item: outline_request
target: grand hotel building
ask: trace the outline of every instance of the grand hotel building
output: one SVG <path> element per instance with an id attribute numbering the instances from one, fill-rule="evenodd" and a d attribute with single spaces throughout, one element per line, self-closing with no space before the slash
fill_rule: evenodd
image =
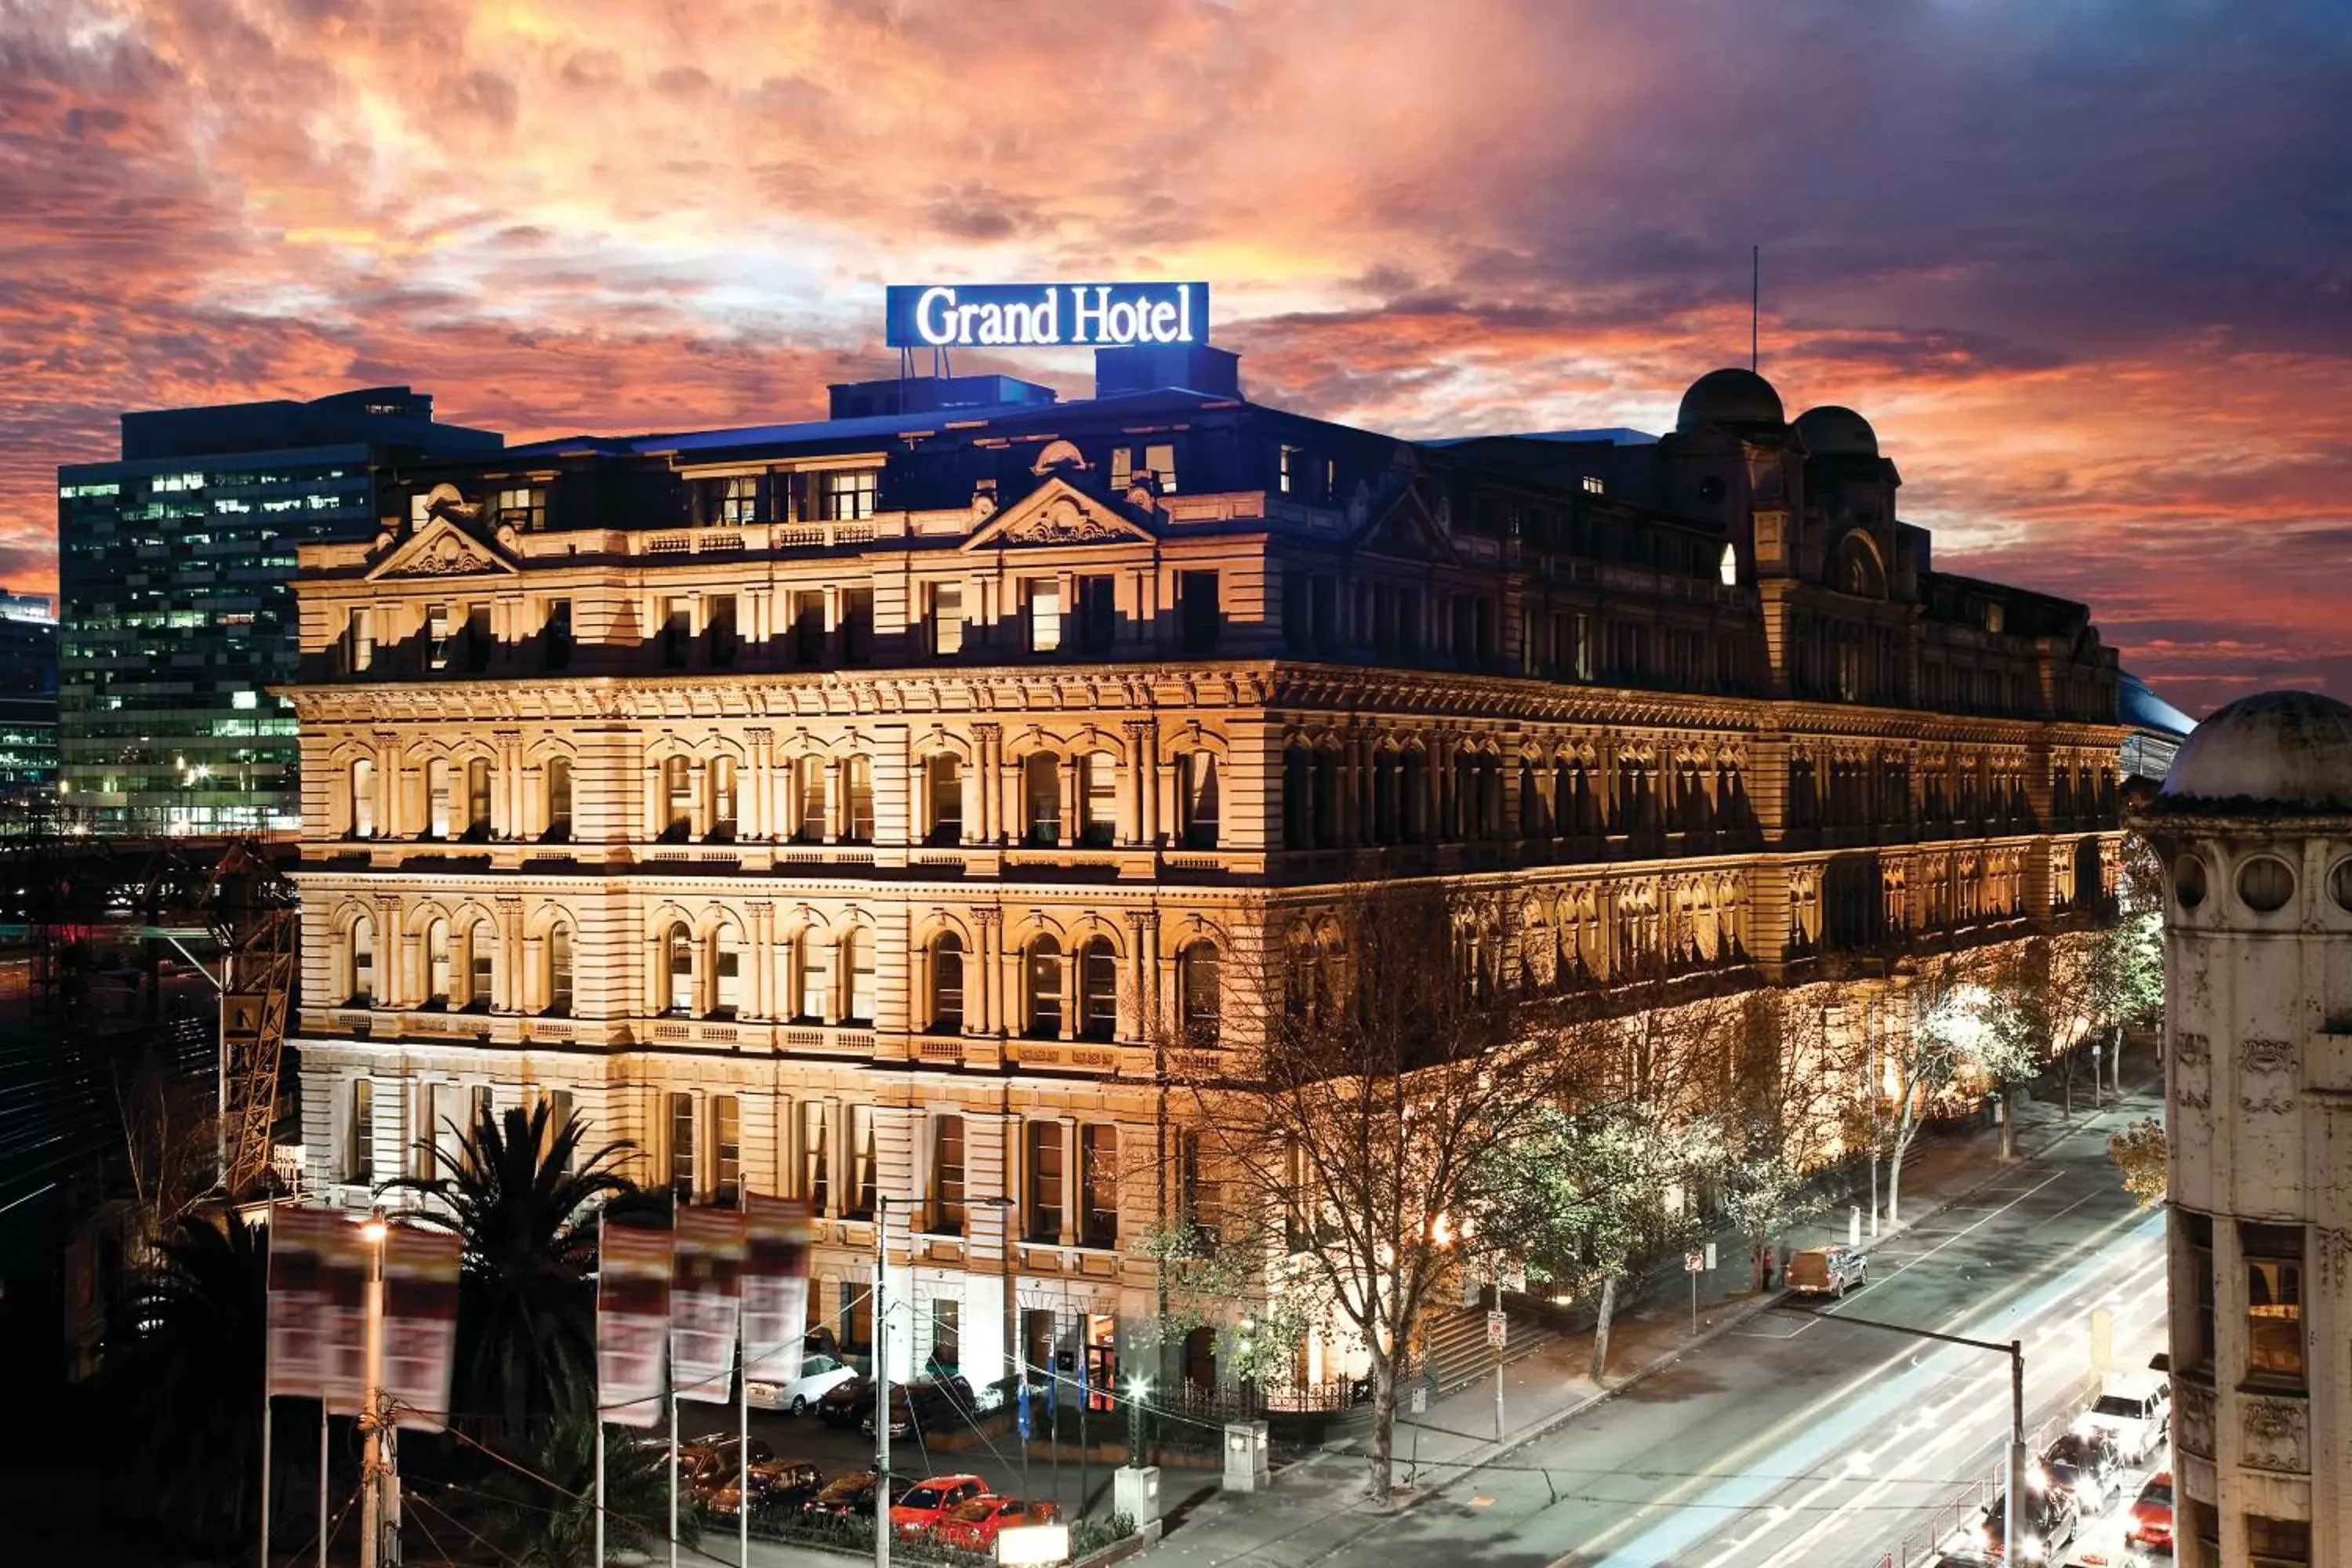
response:
<path id="1" fill-rule="evenodd" d="M 999 1377 L 1015 1335 L 1034 1363 L 1085 1342 L 1100 1371 L 1155 1299 L 1152 1267 L 1132 1246 L 1171 1202 L 1213 1202 L 1213 1177 L 1163 1150 L 1160 1041 L 1204 1049 L 1252 1026 L 1228 971 L 1273 904 L 1311 902 L 1358 879 L 1434 876 L 1510 891 L 1563 984 L 1664 970 L 1776 985 L 1881 973 L 1905 950 L 2018 939 L 2104 900 L 2115 866 L 2117 667 L 2080 605 L 1933 570 L 1927 532 L 1897 520 L 1897 473 L 1858 414 L 1822 406 L 1789 422 L 1771 386 L 1745 370 L 1701 377 L 1663 438 L 1621 431 L 1414 443 L 1248 403 L 1227 353 L 1104 350 L 1091 401 L 992 376 L 838 385 L 825 422 L 541 444 L 409 468 L 376 539 L 304 545 L 300 557 L 303 997 L 299 1026 L 309 1180 L 356 1205 L 475 1108 L 552 1097 L 604 1136 L 633 1140 L 638 1176 L 709 1202 L 751 1187 L 809 1196 L 821 1215 L 814 1325 L 864 1347 L 875 1224 L 887 1224 L 893 1289 L 915 1310 L 887 1334 L 899 1375 L 937 1361 Z M 1214 1376 L 1197 1342 L 1186 1374 Z"/>

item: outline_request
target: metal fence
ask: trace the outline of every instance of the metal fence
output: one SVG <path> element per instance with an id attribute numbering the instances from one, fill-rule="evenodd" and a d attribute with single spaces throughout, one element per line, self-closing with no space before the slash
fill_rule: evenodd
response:
<path id="1" fill-rule="evenodd" d="M 1995 1459 L 1988 1473 L 1958 1489 L 1937 1505 L 1928 1523 L 1904 1533 L 1895 1549 L 1882 1555 L 1879 1568 L 1922 1568 L 1936 1562 L 1939 1552 L 1954 1534 L 1969 1530 L 1985 1509 L 2004 1493 L 2006 1454 Z M 2027 1448 L 2030 1456 L 2040 1456 L 2072 1424 L 2072 1415 L 2059 1415 L 2047 1418 L 2028 1433 Z"/>

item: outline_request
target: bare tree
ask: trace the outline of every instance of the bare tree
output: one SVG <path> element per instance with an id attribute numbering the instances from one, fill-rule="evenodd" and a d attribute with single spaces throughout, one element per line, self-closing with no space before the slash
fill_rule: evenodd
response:
<path id="1" fill-rule="evenodd" d="M 219 1156 L 219 1125 L 215 1095 L 210 1083 L 173 1070 L 162 1060 L 149 1058 L 115 1080 L 115 1097 L 140 1249 L 147 1252 L 173 1232 L 182 1217 L 194 1212 L 216 1188 Z"/>
<path id="2" fill-rule="evenodd" d="M 1261 919 L 1255 952 L 1244 955 L 1227 1014 L 1255 1018 L 1250 1035 L 1220 1053 L 1218 1070 L 1196 1085 L 1199 1131 L 1224 1178 L 1226 1245 L 1252 1246 L 1286 1295 L 1318 1297 L 1358 1341 L 1369 1364 L 1373 1436 L 1367 1494 L 1384 1504 L 1392 1489 L 1391 1445 L 1400 1384 L 1425 1309 L 1462 1262 L 1465 1207 L 1480 1155 L 1519 1136 L 1540 1109 L 1560 1097 L 1567 1056 L 1548 1035 L 1547 1005 L 1517 960 L 1507 900 L 1420 883 L 1352 888 L 1335 901 L 1273 905 Z"/>
<path id="3" fill-rule="evenodd" d="M 1908 1017 L 1893 1016 L 1880 1044 L 1878 1068 L 1884 1072 L 1890 1102 L 1879 1127 L 1888 1163 L 1887 1215 L 1889 1224 L 1899 1224 L 1901 1180 L 1905 1160 L 1921 1127 L 1958 1079 L 1966 1054 L 1966 1043 L 1978 1033 L 1970 989 L 1949 963 L 1938 967 L 1912 994 L 1913 1008 Z"/>

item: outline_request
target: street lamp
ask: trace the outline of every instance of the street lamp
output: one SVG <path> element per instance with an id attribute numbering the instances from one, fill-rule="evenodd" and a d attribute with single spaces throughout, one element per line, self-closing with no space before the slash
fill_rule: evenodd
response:
<path id="1" fill-rule="evenodd" d="M 366 1442 L 362 1496 L 362 1520 L 360 1545 L 362 1568 L 394 1568 L 400 1562 L 398 1484 L 389 1404 L 383 1384 L 383 1360 L 384 1261 L 388 1227 L 383 1210 L 378 1206 L 361 1226 L 361 1235 L 370 1248 L 370 1268 L 366 1289 L 363 1343 L 365 1385 L 362 1408 Z"/>
<path id="2" fill-rule="evenodd" d="M 1130 1417 L 1130 1449 L 1129 1468 L 1144 1469 L 1144 1424 L 1145 1404 L 1150 1386 L 1149 1378 L 1139 1373 L 1129 1378 L 1127 1389 Z"/>

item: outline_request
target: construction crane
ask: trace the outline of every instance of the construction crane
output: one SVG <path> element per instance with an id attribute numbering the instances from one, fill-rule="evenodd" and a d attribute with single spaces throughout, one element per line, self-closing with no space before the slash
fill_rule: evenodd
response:
<path id="1" fill-rule="evenodd" d="M 272 1171 L 273 1132 L 287 1020 L 295 981 L 298 931 L 296 889 L 250 840 L 233 842 L 211 876 L 206 903 L 215 939 L 220 948 L 220 1123 L 222 1185 L 232 1201 L 249 1197 L 262 1187 Z"/>

